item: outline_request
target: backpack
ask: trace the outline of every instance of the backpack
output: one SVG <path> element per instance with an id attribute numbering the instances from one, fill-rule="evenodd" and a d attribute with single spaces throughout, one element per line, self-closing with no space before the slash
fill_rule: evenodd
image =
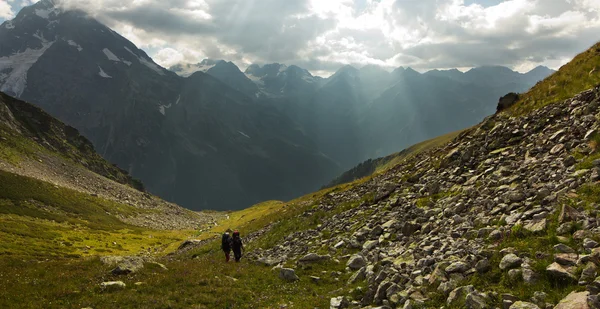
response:
<path id="1" fill-rule="evenodd" d="M 231 247 L 231 238 L 229 234 L 228 233 L 224 233 L 222 237 L 222 246 L 221 244 L 222 249 L 227 250 L 229 250 Z"/>
<path id="2" fill-rule="evenodd" d="M 232 245 L 235 250 L 240 250 L 242 246 L 242 241 L 240 237 L 238 236 L 232 238 Z"/>

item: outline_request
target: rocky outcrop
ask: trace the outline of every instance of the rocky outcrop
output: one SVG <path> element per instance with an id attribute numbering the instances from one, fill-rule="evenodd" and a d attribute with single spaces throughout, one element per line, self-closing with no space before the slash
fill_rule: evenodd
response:
<path id="1" fill-rule="evenodd" d="M 538 291 L 532 299 L 519 299 L 511 295 L 498 295 L 494 290 L 483 290 L 465 284 L 470 278 L 493 271 L 507 280 L 533 286 L 541 280 L 551 280 L 553 284 L 575 289 L 579 281 L 588 290 L 591 303 L 600 292 L 600 279 L 595 278 L 600 262 L 600 250 L 596 241 L 600 228 L 595 206 L 587 207 L 581 202 L 567 203 L 569 199 L 577 198 L 576 190 L 599 180 L 600 162 L 581 164 L 594 151 L 590 142 L 600 125 L 600 89 L 595 88 L 558 104 L 548 106 L 521 117 L 513 117 L 501 113 L 487 119 L 480 125 L 464 132 L 444 147 L 414 156 L 394 168 L 348 190 L 327 193 L 316 206 L 300 216 L 309 216 L 316 211 L 328 212 L 343 204 L 353 203 L 354 207 L 324 219 L 316 228 L 292 233 L 274 248 L 253 252 L 259 258 L 295 261 L 320 248 L 327 247 L 332 258 L 346 263 L 350 285 L 360 281 L 366 286 L 362 298 L 351 301 L 350 308 L 371 305 L 398 308 L 428 303 L 433 298 L 445 297 L 447 304 L 463 304 L 468 308 L 551 308 L 543 291 Z M 550 238 L 545 251 L 533 251 L 526 246 L 516 247 L 507 246 L 511 240 L 540 237 L 555 231 L 558 237 Z M 572 237 L 574 243 L 566 245 Z"/>

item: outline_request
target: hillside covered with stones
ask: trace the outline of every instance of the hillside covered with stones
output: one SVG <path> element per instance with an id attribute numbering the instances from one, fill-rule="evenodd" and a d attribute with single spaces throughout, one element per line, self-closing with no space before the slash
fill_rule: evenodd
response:
<path id="1" fill-rule="evenodd" d="M 309 217 L 317 213 L 328 213 L 314 228 L 289 234 L 281 243 L 269 249 L 256 249 L 250 254 L 255 261 L 274 268 L 283 279 L 291 281 L 312 279 L 299 277 L 295 273 L 324 261 L 346 264 L 346 271 L 327 274 L 338 278 L 340 287 L 331 298 L 331 308 L 600 308 L 600 279 L 597 272 L 600 260 L 598 208 L 600 188 L 600 147 L 600 88 L 594 88 L 562 102 L 541 108 L 526 115 L 514 117 L 504 112 L 488 118 L 478 126 L 466 131 L 445 146 L 410 158 L 394 168 L 350 189 L 330 192 L 298 217 Z M 281 222 L 259 232 L 267 234 Z"/>

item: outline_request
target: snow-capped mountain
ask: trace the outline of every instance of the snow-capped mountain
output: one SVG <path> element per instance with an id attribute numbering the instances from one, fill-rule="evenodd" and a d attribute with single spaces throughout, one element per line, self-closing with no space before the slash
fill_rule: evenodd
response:
<path id="1" fill-rule="evenodd" d="M 251 65 L 246 69 L 245 73 L 247 77 L 258 85 L 262 92 L 271 97 L 277 97 L 295 95 L 302 95 L 316 90 L 320 84 L 322 78 L 313 76 L 306 70 L 296 66 L 288 66 L 277 63 L 260 66 L 256 64 Z"/>
<path id="2" fill-rule="evenodd" d="M 185 78 L 161 67 L 131 42 L 81 11 L 63 11 L 51 0 L 44 0 L 22 10 L 13 20 L 4 22 L 0 27 L 0 90 L 38 105 L 54 116 L 78 129 L 92 141 L 99 153 L 143 181 L 152 192 L 190 208 L 235 209 L 268 199 L 288 199 L 317 188 L 341 171 L 332 161 L 319 153 L 312 142 L 297 129 L 297 125 L 279 112 L 263 104 L 257 104 L 248 96 L 258 93 L 258 87 L 248 80 L 245 86 L 231 87 L 206 73 L 197 72 Z M 216 62 L 211 64 L 205 63 L 206 71 L 218 75 L 225 72 L 246 78 L 244 74 L 227 63 Z"/>

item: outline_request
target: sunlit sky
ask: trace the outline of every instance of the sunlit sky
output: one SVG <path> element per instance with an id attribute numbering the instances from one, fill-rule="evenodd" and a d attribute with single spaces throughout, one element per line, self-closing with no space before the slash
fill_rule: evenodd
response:
<path id="1" fill-rule="evenodd" d="M 523 72 L 541 64 L 556 69 L 600 39 L 600 0 L 316 0 L 62 0 L 64 6 L 83 9 L 132 41 L 147 52 L 158 63 L 166 67 L 179 63 L 196 63 L 205 58 L 231 60 L 243 69 L 251 63 L 263 64 L 276 62 L 303 67 L 318 75 L 327 75 L 346 64 L 358 66 L 374 64 L 389 68 L 409 66 L 421 71 L 436 68 L 466 68 L 484 65 L 504 65 Z M 36 1 L 26 0 L 0 0 L 0 22 L 13 17 L 22 7 Z"/>

